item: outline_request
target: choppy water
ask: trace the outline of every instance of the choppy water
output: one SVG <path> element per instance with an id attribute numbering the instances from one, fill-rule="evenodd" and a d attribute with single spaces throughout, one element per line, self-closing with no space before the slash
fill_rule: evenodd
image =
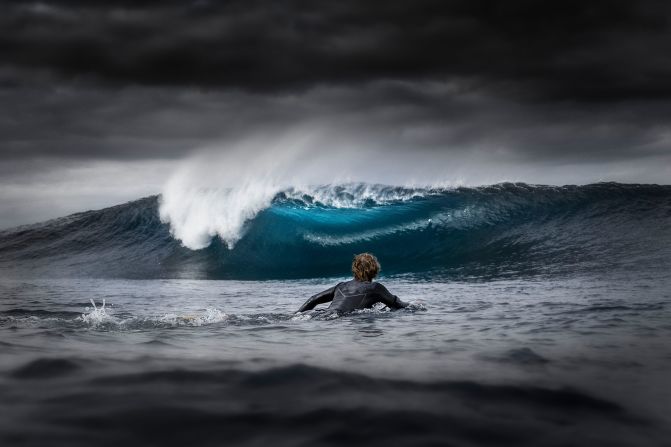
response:
<path id="1" fill-rule="evenodd" d="M 219 446 L 224 440 L 250 445 L 269 441 L 281 445 L 334 445 L 348 440 L 383 446 L 393 441 L 411 445 L 440 444 L 661 445 L 669 439 L 671 392 L 671 322 L 669 282 L 650 284 L 649 279 L 629 276 L 456 282 L 432 282 L 395 279 L 384 281 L 391 290 L 414 303 L 411 309 L 393 312 L 377 309 L 338 318 L 293 314 L 304 298 L 326 285 L 320 280 L 254 282 L 167 280 L 10 280 L 2 281 L 0 403 L 4 444 L 117 445 L 122 442 L 176 445 L 185 442 Z M 97 299 L 98 310 L 93 309 L 88 299 Z"/>
<path id="2" fill-rule="evenodd" d="M 0 444 L 5 445 L 358 445 L 668 445 L 671 438 L 671 188 L 611 185 L 558 189 L 509 185 L 498 189 L 434 192 L 343 208 L 287 202 L 286 194 L 257 216 L 231 250 L 217 235 L 209 248 L 193 252 L 171 239 L 168 223 L 160 223 L 156 198 L 1 233 L 0 242 Z M 412 307 L 392 313 L 382 308 L 336 317 L 317 311 L 302 315 L 293 313 L 307 297 L 346 278 L 332 275 L 337 260 L 344 276 L 351 253 L 371 247 L 380 257 L 387 276 L 380 281 Z M 263 257 L 273 255 L 278 267 L 265 272 Z M 328 241 L 309 238 L 333 225 Z M 431 226 L 412 226 L 431 214 Z M 302 253 L 310 262 L 291 261 Z"/>

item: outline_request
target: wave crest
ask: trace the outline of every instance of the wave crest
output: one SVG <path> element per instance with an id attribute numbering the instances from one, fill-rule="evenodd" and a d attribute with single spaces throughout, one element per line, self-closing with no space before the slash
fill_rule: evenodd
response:
<path id="1" fill-rule="evenodd" d="M 184 188 L 178 183 L 167 187 L 160 199 L 159 212 L 161 221 L 170 225 L 171 234 L 189 249 L 196 250 L 208 247 L 214 238 L 218 237 L 225 242 L 229 249 L 233 249 L 235 245 L 246 233 L 247 223 L 256 217 L 259 213 L 275 204 L 308 209 L 314 207 L 342 209 L 357 209 L 401 203 L 417 199 L 440 194 L 441 189 L 412 188 L 352 183 L 337 185 L 324 185 L 312 187 L 291 187 L 282 189 L 271 181 L 257 181 L 246 183 L 234 188 Z"/>

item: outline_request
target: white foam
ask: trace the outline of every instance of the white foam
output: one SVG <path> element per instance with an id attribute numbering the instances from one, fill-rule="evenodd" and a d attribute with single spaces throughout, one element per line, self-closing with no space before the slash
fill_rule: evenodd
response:
<path id="1" fill-rule="evenodd" d="M 159 213 L 162 221 L 170 224 L 171 232 L 185 246 L 191 249 L 202 249 L 209 245 L 213 237 L 219 236 L 231 250 L 244 234 L 246 222 L 252 219 L 262 210 L 268 207 L 277 193 L 293 182 L 286 172 L 305 145 L 300 137 L 292 136 L 276 141 L 269 140 L 249 141 L 219 152 L 214 149 L 196 155 L 183 163 L 166 184 L 161 195 Z"/>
<path id="2" fill-rule="evenodd" d="M 201 326 L 209 324 L 219 323 L 228 320 L 229 316 L 226 314 L 215 308 L 207 308 L 203 314 L 193 314 L 179 315 L 172 313 L 163 315 L 156 320 L 160 325 L 177 326 Z"/>
<path id="3" fill-rule="evenodd" d="M 230 250 L 244 236 L 245 223 L 253 218 L 262 210 L 270 206 L 272 200 L 280 188 L 272 183 L 257 182 L 244 184 L 236 188 L 201 189 L 169 183 L 162 196 L 160 210 L 160 216 L 162 221 L 170 224 L 172 236 L 181 241 L 184 246 L 195 250 L 207 247 L 213 237 L 218 235 L 227 245 Z"/>
<path id="4" fill-rule="evenodd" d="M 282 191 L 289 199 L 302 200 L 306 195 L 311 197 L 313 202 L 326 206 L 336 208 L 359 208 L 371 202 L 377 205 L 383 205 L 396 202 L 405 202 L 416 198 L 439 194 L 447 188 L 436 189 L 418 188 L 410 188 L 364 183 L 333 184 L 305 187 L 292 187 Z"/>
<path id="5" fill-rule="evenodd" d="M 419 301 L 410 301 L 405 309 L 413 311 L 427 311 L 427 307 L 426 306 L 423 302 Z"/>
<path id="6" fill-rule="evenodd" d="M 106 323 L 118 324 L 119 323 L 117 319 L 107 313 L 106 308 L 106 302 L 103 298 L 101 307 L 97 307 L 95 302 L 93 299 L 89 299 L 92 305 L 91 309 L 90 307 L 85 308 L 85 312 L 89 312 L 81 315 L 81 320 L 85 323 L 94 327 L 99 326 Z"/>
<path id="7" fill-rule="evenodd" d="M 179 314 L 171 313 L 160 316 L 144 317 L 138 317 L 134 316 L 123 319 L 112 315 L 107 312 L 105 299 L 102 302 L 102 306 L 98 307 L 93 299 L 91 299 L 92 307 L 86 307 L 84 312 L 78 319 L 87 325 L 96 328 L 104 327 L 123 330 L 132 329 L 139 329 L 149 327 L 164 327 L 193 326 L 195 327 L 223 322 L 229 320 L 229 315 L 215 308 L 206 308 L 202 313 L 190 314 Z"/>

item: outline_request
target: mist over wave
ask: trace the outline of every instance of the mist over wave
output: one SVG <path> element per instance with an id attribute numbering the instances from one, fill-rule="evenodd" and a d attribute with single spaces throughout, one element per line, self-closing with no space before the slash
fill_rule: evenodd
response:
<path id="1" fill-rule="evenodd" d="M 208 278 L 251 279 L 344 276 L 353 253 L 372 250 L 382 259 L 384 274 L 411 274 L 448 276 L 492 276 L 621 269 L 666 269 L 671 257 L 671 186 L 604 184 L 558 187 L 508 183 L 474 188 L 413 188 L 361 183 L 349 183 L 308 187 L 262 186 L 251 192 L 249 188 L 190 191 L 177 195 L 156 196 L 97 211 L 90 211 L 0 233 L 0 268 L 9 275 L 29 275 L 146 278 Z"/>

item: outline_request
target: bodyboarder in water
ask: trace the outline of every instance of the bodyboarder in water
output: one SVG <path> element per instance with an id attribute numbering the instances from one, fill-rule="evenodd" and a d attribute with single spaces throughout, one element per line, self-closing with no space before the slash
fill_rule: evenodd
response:
<path id="1" fill-rule="evenodd" d="M 298 312 L 310 311 L 319 304 L 331 302 L 328 310 L 343 313 L 371 307 L 377 303 L 382 303 L 391 309 L 398 309 L 407 307 L 408 303 L 403 302 L 396 296 L 392 294 L 381 284 L 373 281 L 379 272 L 380 265 L 376 257 L 369 253 L 363 253 L 355 256 L 352 265 L 353 280 L 339 283 L 328 289 L 309 298 L 300 308 Z"/>

